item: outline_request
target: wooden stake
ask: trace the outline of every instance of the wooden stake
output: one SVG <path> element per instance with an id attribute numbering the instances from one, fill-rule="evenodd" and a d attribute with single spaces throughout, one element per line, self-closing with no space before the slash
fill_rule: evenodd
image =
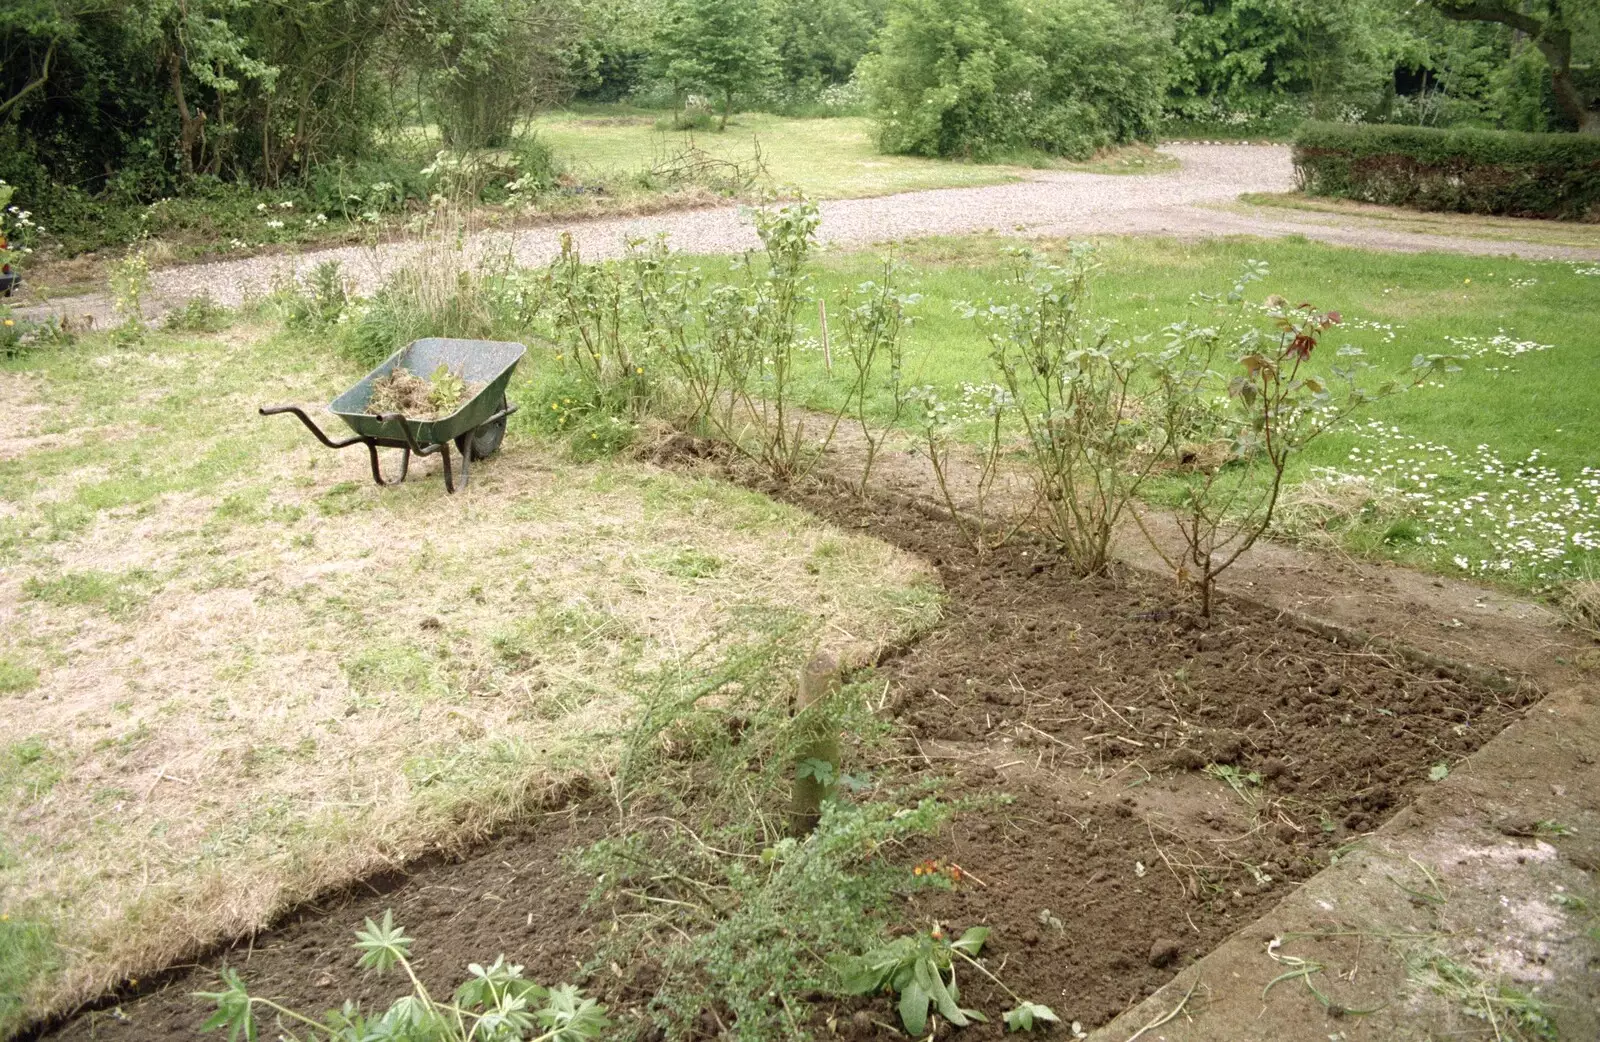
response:
<path id="1" fill-rule="evenodd" d="M 816 719 L 807 722 L 808 740 L 800 745 L 795 754 L 795 775 L 791 796 L 790 829 L 793 835 L 802 836 L 814 830 L 820 818 L 822 802 L 833 795 L 836 789 L 841 757 L 839 740 L 830 720 Z M 798 718 L 839 690 L 840 670 L 837 661 L 825 652 L 809 660 L 801 671 L 795 705 L 795 714 Z M 818 778 L 819 770 L 827 779 Z"/>
<path id="2" fill-rule="evenodd" d="M 832 366 L 829 334 L 825 299 L 819 298 L 818 302 L 822 344 L 826 370 L 831 373 Z"/>

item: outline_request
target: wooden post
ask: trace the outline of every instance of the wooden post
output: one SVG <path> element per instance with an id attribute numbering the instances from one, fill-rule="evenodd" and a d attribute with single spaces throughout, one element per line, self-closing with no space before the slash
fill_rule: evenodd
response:
<path id="1" fill-rule="evenodd" d="M 836 790 L 841 758 L 838 735 L 832 730 L 832 724 L 817 714 L 818 718 L 804 722 L 806 739 L 796 751 L 790 814 L 790 831 L 797 836 L 804 836 L 814 830 L 819 820 L 823 801 L 831 797 Z M 800 716 L 838 691 L 840 684 L 840 666 L 832 656 L 822 652 L 808 661 L 801 671 L 794 715 Z"/>
<path id="2" fill-rule="evenodd" d="M 825 299 L 818 297 L 821 338 L 826 370 L 831 373 L 832 366 L 830 342 Z"/>

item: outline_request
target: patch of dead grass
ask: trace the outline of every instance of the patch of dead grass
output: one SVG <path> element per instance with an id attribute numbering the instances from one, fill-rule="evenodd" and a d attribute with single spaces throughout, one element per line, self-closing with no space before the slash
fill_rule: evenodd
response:
<path id="1" fill-rule="evenodd" d="M 928 625 L 938 612 L 934 581 L 919 563 L 875 540 L 833 529 L 798 511 L 732 485 L 629 462 L 576 465 L 516 433 L 462 494 L 446 496 L 434 461 L 421 461 L 401 488 L 373 487 L 362 452 L 327 452 L 297 426 L 254 416 L 258 399 L 326 401 L 354 376 L 283 341 L 234 333 L 210 339 L 156 337 L 138 351 L 150 365 L 91 341 L 86 364 L 42 364 L 53 398 L 85 401 L 86 427 L 139 426 L 137 452 L 124 439 L 85 442 L 80 467 L 42 477 L 7 522 L 26 534 L 48 528 L 45 512 L 83 495 L 82 470 L 99 473 L 96 495 L 110 503 L 69 533 L 12 542 L 0 581 L 0 653 L 38 666 L 37 686 L 0 702 L 0 746 L 41 741 L 61 770 L 48 792 L 0 807 L 0 832 L 14 857 L 0 861 L 0 912 L 50 907 L 61 969 L 27 982 L 25 1014 L 63 1008 L 220 938 L 258 929 L 289 904 L 437 848 L 464 845 L 537 809 L 575 777 L 605 770 L 641 677 L 694 649 L 758 632 L 778 618 L 807 617 L 815 640 L 839 655 L 860 655 Z M 86 573 L 141 576 L 147 596 L 115 613 L 94 600 L 29 596 L 39 583 Z M 163 429 L 152 412 L 177 382 L 185 387 L 185 416 Z"/>

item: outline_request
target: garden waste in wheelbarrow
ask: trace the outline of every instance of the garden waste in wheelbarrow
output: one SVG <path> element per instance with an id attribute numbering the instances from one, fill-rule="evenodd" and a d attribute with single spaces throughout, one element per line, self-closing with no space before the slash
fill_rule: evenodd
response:
<path id="1" fill-rule="evenodd" d="M 508 417 L 517 407 L 506 402 L 505 392 L 514 369 L 527 350 L 521 343 L 439 338 L 419 339 L 392 355 L 329 405 L 329 410 L 342 419 L 355 434 L 338 442 L 329 438 L 302 409 L 294 405 L 261 407 L 260 415 L 293 414 L 327 447 L 338 449 L 361 443 L 368 448 L 373 478 L 378 485 L 394 485 L 406 480 L 411 456 L 441 455 L 447 492 L 467 487 L 470 461 L 484 459 L 499 449 Z M 396 411 L 377 415 L 366 412 L 376 383 L 400 366 L 414 373 L 433 373 L 443 366 L 476 390 L 448 415 L 430 419 L 411 419 Z M 398 477 L 388 481 L 383 477 L 377 451 L 379 447 L 403 449 Z M 452 442 L 460 456 L 460 483 L 455 482 L 450 455 Z"/>

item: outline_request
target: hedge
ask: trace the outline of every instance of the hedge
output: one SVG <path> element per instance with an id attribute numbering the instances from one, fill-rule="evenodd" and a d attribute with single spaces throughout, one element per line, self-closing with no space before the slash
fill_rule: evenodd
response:
<path id="1" fill-rule="evenodd" d="M 1574 134 L 1533 134 L 1470 129 L 1448 130 L 1405 126 L 1308 123 L 1295 136 L 1293 159 L 1301 189 L 1307 193 L 1423 209 L 1600 222 L 1600 137 Z"/>

